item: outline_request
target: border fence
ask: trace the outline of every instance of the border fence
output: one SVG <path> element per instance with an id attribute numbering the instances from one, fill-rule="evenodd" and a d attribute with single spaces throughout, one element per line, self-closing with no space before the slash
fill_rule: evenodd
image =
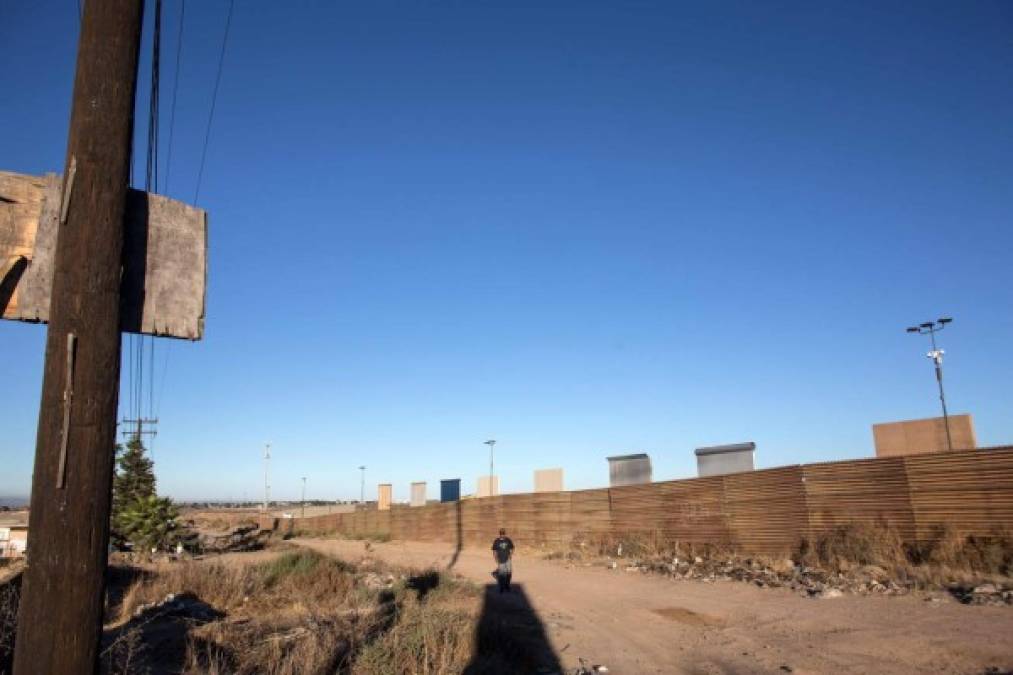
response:
<path id="1" fill-rule="evenodd" d="M 930 540 L 942 525 L 964 534 L 984 536 L 1013 530 L 1013 446 L 953 452 L 799 465 L 735 474 L 619 487 L 561 492 L 504 495 L 410 508 L 398 505 L 388 511 L 362 511 L 288 520 L 287 528 L 299 532 L 388 537 L 393 539 L 449 542 L 461 545 L 487 544 L 503 526 L 517 542 L 532 545 L 569 545 L 579 538 L 644 536 L 696 545 L 717 545 L 755 553 L 781 553 L 795 548 L 803 537 L 811 537 L 843 524 L 866 523 L 893 527 L 905 541 Z"/>

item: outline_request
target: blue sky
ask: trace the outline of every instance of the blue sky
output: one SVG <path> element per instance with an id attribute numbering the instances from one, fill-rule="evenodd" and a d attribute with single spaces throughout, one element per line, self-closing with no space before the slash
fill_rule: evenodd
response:
<path id="1" fill-rule="evenodd" d="M 497 467 L 505 491 L 528 491 L 536 468 L 563 466 L 570 489 L 605 485 L 608 454 L 648 451 L 658 480 L 695 475 L 694 447 L 754 439 L 760 467 L 872 455 L 871 423 L 939 413 L 926 339 L 905 334 L 906 325 L 952 314 L 954 322 L 942 335 L 951 412 L 972 412 L 981 445 L 1013 443 L 1013 289 L 1008 268 L 1013 245 L 1013 7 L 1008 3 L 440 3 L 238 3 L 236 7 L 199 202 L 211 214 L 207 338 L 199 343 L 160 340 L 156 348 L 156 411 L 162 421 L 154 448 L 161 490 L 177 498 L 260 498 L 262 443 L 273 441 L 273 495 L 293 499 L 305 474 L 311 498 L 357 497 L 359 463 L 368 465 L 367 483 L 393 482 L 397 499 L 407 499 L 409 482 L 463 477 L 466 492 L 487 468 L 486 438 L 497 438 Z M 28 173 L 62 170 L 77 36 L 77 5 L 68 1 L 6 3 L 0 14 L 0 168 Z M 227 7 L 225 2 L 189 2 L 186 17 L 169 195 L 192 202 Z M 1 323 L 0 494 L 26 495 L 30 487 L 45 327 Z M 165 0 L 161 157 L 166 156 L 179 0 Z M 138 167 L 143 165 L 145 115 L 138 118 Z"/>

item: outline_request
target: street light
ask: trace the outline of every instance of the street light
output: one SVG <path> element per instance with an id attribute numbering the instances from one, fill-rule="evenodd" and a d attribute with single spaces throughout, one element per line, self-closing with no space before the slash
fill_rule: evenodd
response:
<path id="1" fill-rule="evenodd" d="M 360 504 L 364 504 L 364 472 L 367 467 L 364 465 L 358 467 L 361 473 L 361 479 L 360 500 Z"/>
<path id="2" fill-rule="evenodd" d="M 305 519 L 305 502 L 306 482 L 307 478 L 304 476 L 302 479 L 302 488 L 301 511 L 301 517 Z"/>
<path id="3" fill-rule="evenodd" d="M 942 365 L 944 350 L 937 348 L 935 337 L 935 333 L 940 331 L 948 324 L 952 322 L 952 317 L 943 317 L 934 322 L 927 322 L 905 329 L 909 333 L 926 334 L 930 336 L 932 349 L 926 356 L 933 361 L 934 365 L 943 415 L 948 447 L 949 451 L 953 450 L 942 378 Z"/>
<path id="4" fill-rule="evenodd" d="M 490 461 L 489 484 L 489 496 L 493 496 L 494 490 L 493 486 L 494 468 L 493 461 L 494 445 L 496 444 L 496 440 L 490 440 L 483 442 L 490 447 Z"/>

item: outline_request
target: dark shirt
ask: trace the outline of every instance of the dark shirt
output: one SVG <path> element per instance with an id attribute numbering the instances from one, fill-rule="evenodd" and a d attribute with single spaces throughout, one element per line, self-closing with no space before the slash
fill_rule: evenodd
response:
<path id="1" fill-rule="evenodd" d="M 495 553 L 495 556 L 498 563 L 504 563 L 509 561 L 515 546 L 509 537 L 502 536 L 499 537 L 493 542 L 492 549 Z"/>

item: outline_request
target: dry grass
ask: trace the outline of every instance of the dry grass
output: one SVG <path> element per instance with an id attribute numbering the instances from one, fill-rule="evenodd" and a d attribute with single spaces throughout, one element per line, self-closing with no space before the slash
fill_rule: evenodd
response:
<path id="1" fill-rule="evenodd" d="M 338 560 L 300 549 L 265 562 L 244 564 L 185 562 L 163 569 L 138 580 L 123 593 L 119 607 L 115 608 L 118 656 L 108 661 L 143 663 L 179 662 L 178 671 L 195 674 L 250 674 L 287 675 L 344 672 L 360 674 L 448 674 L 461 672 L 474 657 L 476 624 L 482 595 L 479 587 L 435 571 L 419 572 L 357 568 Z M 165 632 L 151 621 L 157 610 L 142 607 L 147 604 L 161 602 L 168 594 L 187 594 L 214 607 L 224 617 L 201 625 L 185 625 L 185 654 L 166 655 L 153 637 Z M 129 632 L 138 628 L 144 637 L 140 644 Z M 107 672 L 130 672 L 110 667 Z"/>
<path id="2" fill-rule="evenodd" d="M 391 619 L 389 627 L 361 649 L 350 671 L 357 675 L 387 674 L 402 675 L 426 674 L 439 675 L 461 672 L 474 657 L 477 613 L 478 588 L 472 584 L 455 579 L 446 574 L 433 571 L 414 577 L 402 590 L 397 592 L 396 613 Z"/>
<path id="3" fill-rule="evenodd" d="M 913 543 L 905 542 L 894 529 L 888 526 L 854 523 L 836 527 L 816 537 L 802 540 L 798 556 L 801 563 L 835 572 L 847 573 L 859 566 L 876 566 L 887 570 L 893 577 L 917 587 L 932 587 L 1013 576 L 1013 538 L 1007 533 L 998 531 L 990 536 L 963 535 L 950 527 L 939 527 L 928 540 Z"/>
<path id="4" fill-rule="evenodd" d="M 889 578 L 909 587 L 920 588 L 944 588 L 954 585 L 1003 580 L 1013 577 L 1013 534 L 999 530 L 990 536 L 963 535 L 951 527 L 938 527 L 927 540 L 914 543 L 904 541 L 896 529 L 884 523 L 858 523 L 837 526 L 810 538 L 803 538 L 797 548 L 780 556 L 750 556 L 750 559 L 777 571 L 791 561 L 830 573 L 862 575 L 872 569 L 881 571 L 884 579 Z M 575 535 L 571 546 L 554 548 L 542 552 L 542 558 L 573 561 L 619 558 L 636 560 L 646 563 L 670 561 L 674 558 L 685 560 L 700 557 L 706 560 L 738 558 L 733 548 L 722 543 L 698 544 L 668 539 L 656 531 L 618 535 Z"/>

